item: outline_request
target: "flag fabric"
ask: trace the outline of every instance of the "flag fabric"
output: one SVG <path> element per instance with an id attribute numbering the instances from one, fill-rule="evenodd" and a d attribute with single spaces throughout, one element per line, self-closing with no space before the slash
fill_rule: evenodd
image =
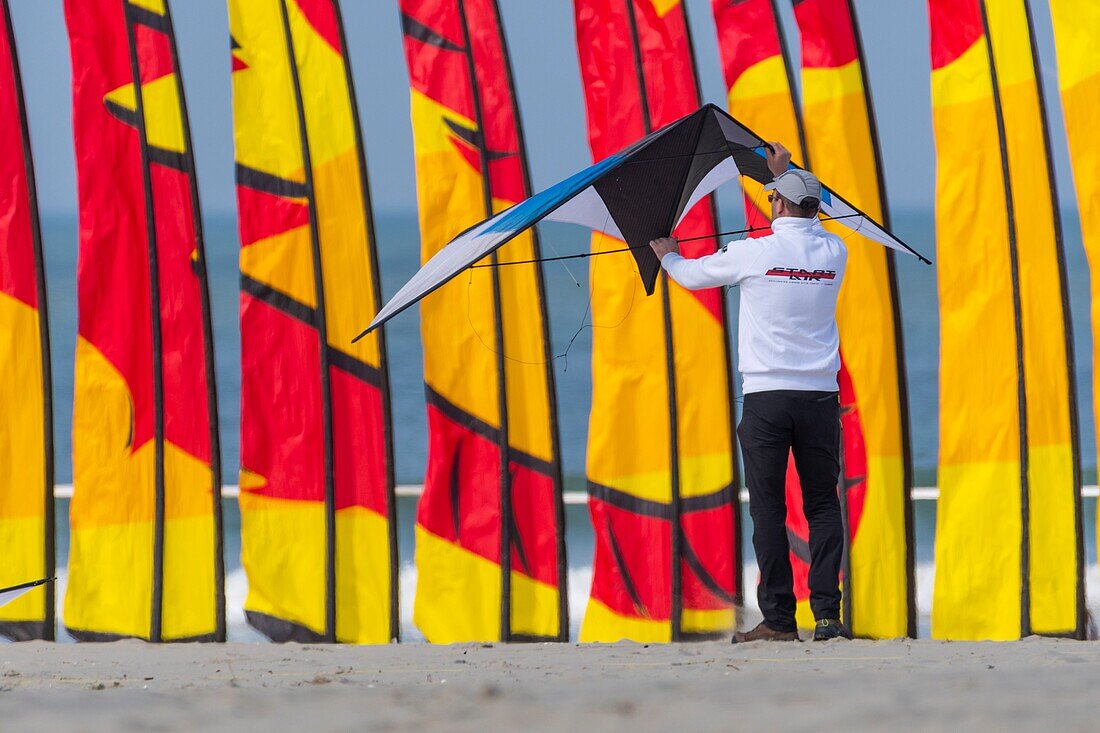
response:
<path id="1" fill-rule="evenodd" d="M 79 310 L 73 422 L 74 493 L 70 506 L 69 574 L 63 619 L 78 640 L 100 640 L 131 636 L 153 640 L 225 640 L 217 421 L 209 311 L 194 164 L 169 6 L 162 0 L 65 0 L 73 70 L 73 114 L 80 212 L 78 283 Z"/>
<path id="2" fill-rule="evenodd" d="M 339 4 L 333 0 L 229 0 L 241 270 L 240 314 L 242 341 L 241 468 L 242 561 L 250 583 L 244 609 L 250 624 L 274 640 L 383 643 L 399 638 L 396 529 L 390 410 L 385 344 L 382 332 L 351 344 L 359 323 L 375 314 L 380 294 L 367 174 Z"/>
<path id="3" fill-rule="evenodd" d="M 420 310 L 430 446 L 423 493 L 417 509 L 416 540 L 417 588 L 413 621 L 430 642 L 568 639 L 568 623 L 561 467 L 547 314 L 540 266 L 530 263 L 471 270 L 468 277 L 440 287 L 422 301 Z M 495 0 L 404 0 L 400 3 L 410 83 L 411 119 L 416 160 L 422 262 L 433 258 L 446 243 L 468 227 L 530 195 L 521 127 L 503 28 Z M 484 264 L 522 263 L 539 257 L 539 243 L 533 232 L 525 232 L 485 259 Z"/>
<path id="4" fill-rule="evenodd" d="M 596 538 L 591 593 L 580 635 L 581 641 L 667 641 L 728 632 L 734 624 L 733 608 L 742 600 L 741 543 L 728 318 L 721 290 L 685 291 L 662 274 L 651 250 L 634 250 L 635 257 L 612 255 L 593 258 L 590 270 L 593 334 L 592 376 L 593 392 L 587 455 L 589 506 Z M 619 149 L 690 113 L 700 102 L 686 9 L 678 1 L 626 0 L 575 0 L 575 24 L 587 113 L 589 143 L 597 166 L 613 164 Z M 672 191 L 677 205 L 670 215 L 636 216 L 649 208 L 643 196 L 623 197 L 633 215 L 608 216 L 617 228 L 598 227 L 591 244 L 593 253 L 639 245 L 673 231 L 684 238 L 718 232 L 715 208 L 705 185 L 694 191 Z M 675 134 L 675 125 L 636 150 L 641 159 L 664 157 L 673 165 L 699 150 L 712 156 L 695 173 L 718 169 L 723 137 L 707 122 L 709 111 L 703 108 L 695 141 L 706 144 L 693 146 Z M 695 257 L 716 250 L 714 238 L 683 243 L 684 254 Z M 639 231 L 638 223 L 651 217 L 661 230 Z M 609 215 L 615 204 L 603 197 Z"/>

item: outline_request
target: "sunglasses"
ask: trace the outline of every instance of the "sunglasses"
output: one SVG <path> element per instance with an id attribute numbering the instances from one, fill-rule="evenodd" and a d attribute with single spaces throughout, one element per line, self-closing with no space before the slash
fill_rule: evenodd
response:
<path id="1" fill-rule="evenodd" d="M 777 197 L 777 195 L 773 193 L 769 193 L 767 197 L 767 199 L 769 203 L 773 203 Z"/>

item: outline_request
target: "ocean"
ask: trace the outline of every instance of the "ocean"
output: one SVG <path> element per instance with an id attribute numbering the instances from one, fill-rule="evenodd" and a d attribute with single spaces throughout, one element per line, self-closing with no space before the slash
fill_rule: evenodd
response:
<path id="1" fill-rule="evenodd" d="M 587 266 L 584 260 L 548 263 L 545 269 L 557 387 L 562 448 L 567 490 L 583 491 L 586 432 L 590 395 L 591 320 L 587 318 Z M 938 322 L 935 269 L 906 256 L 898 256 L 898 273 L 910 398 L 910 419 L 915 486 L 935 486 L 938 408 Z M 229 214 L 208 214 L 204 219 L 212 305 L 224 482 L 236 484 L 240 389 L 236 220 Z M 71 421 L 76 330 L 76 280 L 77 224 L 75 216 L 43 216 L 43 233 L 48 282 L 54 380 L 56 479 L 59 484 L 71 483 Z M 401 484 L 420 484 L 426 459 L 426 429 L 418 317 L 410 310 L 387 325 L 395 434 L 397 481 Z M 1097 462 L 1092 404 L 1089 313 L 1089 276 L 1074 210 L 1064 214 L 1076 363 L 1084 483 L 1096 484 Z M 415 212 L 386 212 L 375 215 L 384 294 L 390 295 L 418 269 L 419 237 Z M 575 637 L 590 583 L 593 540 L 586 507 L 571 504 L 566 515 L 571 621 Z M 239 518 L 235 500 L 225 500 L 225 550 L 230 639 L 260 640 L 245 624 L 241 609 L 247 585 L 240 565 Z M 919 603 L 922 635 L 927 635 L 932 583 L 935 515 L 935 501 L 919 501 L 915 505 Z M 412 533 L 416 501 L 404 497 L 398 502 L 403 636 L 409 640 L 420 638 L 410 621 L 415 580 Z M 909 244 L 935 261 L 934 220 L 931 211 L 896 212 L 892 229 Z M 578 227 L 549 223 L 541 228 L 545 255 L 586 252 L 589 233 Z M 1088 499 L 1084 511 L 1091 607 L 1100 608 L 1100 572 L 1097 568 L 1095 499 Z M 67 500 L 58 501 L 58 580 L 63 584 L 68 555 Z M 719 198 L 723 229 L 740 229 L 741 216 L 734 198 Z M 755 576 L 755 562 L 750 541 L 744 541 L 747 580 Z M 732 322 L 736 323 L 736 289 L 726 299 Z"/>

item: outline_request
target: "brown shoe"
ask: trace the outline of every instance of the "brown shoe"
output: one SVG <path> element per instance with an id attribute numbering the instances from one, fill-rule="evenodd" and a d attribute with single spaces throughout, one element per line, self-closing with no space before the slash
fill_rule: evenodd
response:
<path id="1" fill-rule="evenodd" d="M 744 643 L 758 641 L 799 641 L 799 637 L 796 631 L 787 632 L 781 631 L 777 631 L 769 627 L 763 622 L 748 632 L 736 632 L 732 639 L 732 643 Z"/>

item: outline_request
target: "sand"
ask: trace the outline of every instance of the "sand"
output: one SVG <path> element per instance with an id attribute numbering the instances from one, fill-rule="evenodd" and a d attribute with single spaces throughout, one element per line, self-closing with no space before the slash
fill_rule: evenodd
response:
<path id="1" fill-rule="evenodd" d="M 0 731 L 115 730 L 410 731 L 561 730 L 590 731 L 827 730 L 1096 730 L 1100 725 L 1100 643 L 1029 639 L 1014 643 L 952 643 L 925 641 L 730 644 L 719 642 L 664 645 L 585 645 L 569 644 L 352 647 L 252 644 L 154 646 L 136 641 L 91 645 L 32 643 L 0 646 Z"/>

